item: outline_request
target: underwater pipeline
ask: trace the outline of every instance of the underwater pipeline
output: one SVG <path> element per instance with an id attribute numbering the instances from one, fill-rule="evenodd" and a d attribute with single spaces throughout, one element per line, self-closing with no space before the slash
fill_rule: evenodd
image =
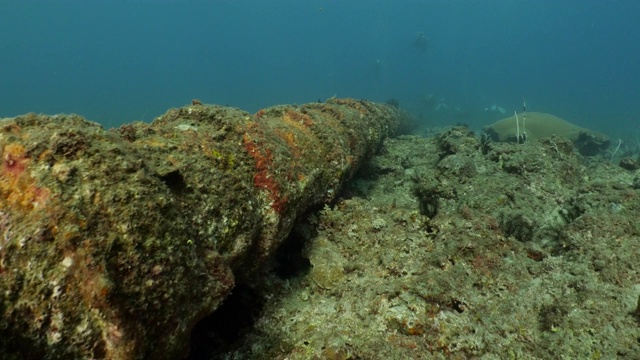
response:
<path id="1" fill-rule="evenodd" d="M 251 114 L 234 108 L 199 103 L 170 110 L 150 123 L 134 122 L 109 131 L 76 115 L 26 115 L 0 120 L 0 232 L 0 351 L 9 358 L 37 358 L 176 359 L 188 352 L 190 330 L 200 319 L 213 312 L 230 293 L 238 279 L 248 276 L 263 264 L 288 235 L 296 217 L 315 206 L 332 201 L 365 160 L 377 151 L 384 139 L 411 125 L 412 117 L 393 106 L 358 100 L 333 98 L 323 103 L 275 106 Z"/>

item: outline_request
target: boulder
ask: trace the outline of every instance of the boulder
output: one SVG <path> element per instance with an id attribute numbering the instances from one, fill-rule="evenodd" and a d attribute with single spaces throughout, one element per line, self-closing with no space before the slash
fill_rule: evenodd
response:
<path id="1" fill-rule="evenodd" d="M 526 131 L 526 138 L 527 142 L 534 142 L 540 139 L 555 135 L 567 138 L 571 141 L 579 152 L 583 155 L 590 156 L 598 154 L 610 146 L 610 139 L 605 135 L 595 131 L 580 127 L 560 118 L 550 114 L 534 112 L 526 112 L 526 123 L 523 124 L 524 117 L 522 114 L 518 116 L 521 137 L 523 130 Z M 516 136 L 517 132 L 516 119 L 515 115 L 496 122 L 483 128 L 493 141 L 502 142 L 516 142 Z"/>

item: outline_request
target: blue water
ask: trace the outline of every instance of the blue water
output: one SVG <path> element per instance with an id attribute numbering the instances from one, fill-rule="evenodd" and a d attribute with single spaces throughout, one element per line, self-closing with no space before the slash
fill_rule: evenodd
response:
<path id="1" fill-rule="evenodd" d="M 199 97 L 203 102 L 234 106 L 252 112 L 275 104 L 312 102 L 334 96 L 362 98 L 382 102 L 390 98 L 400 99 L 400 106 L 422 117 L 425 123 L 434 125 L 457 121 L 479 126 L 499 116 L 489 110 L 493 104 L 505 109 L 505 117 L 521 109 L 525 97 L 528 111 L 549 112 L 575 123 L 633 142 L 639 129 L 638 112 L 640 69 L 640 1 L 546 0 L 439 1 L 311 0 L 269 1 L 265 0 L 155 1 L 0 1 L 0 118 L 30 112 L 55 113 L 77 113 L 109 127 L 136 120 L 150 121 L 171 107 L 182 106 Z M 421 33 L 428 40 L 418 47 L 416 41 Z"/>

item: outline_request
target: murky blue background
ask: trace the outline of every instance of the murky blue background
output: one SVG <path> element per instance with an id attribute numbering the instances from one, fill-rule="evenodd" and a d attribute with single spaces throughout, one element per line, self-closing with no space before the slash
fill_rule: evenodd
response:
<path id="1" fill-rule="evenodd" d="M 110 127 L 135 120 L 150 121 L 171 107 L 182 106 L 199 97 L 203 102 L 234 106 L 252 112 L 275 104 L 312 102 L 333 96 L 362 98 L 382 102 L 390 98 L 400 99 L 400 106 L 422 117 L 425 123 L 435 125 L 462 122 L 478 127 L 522 109 L 522 99 L 526 97 L 527 111 L 549 112 L 582 126 L 590 127 L 634 143 L 640 126 L 637 104 L 640 98 L 640 1 L 546 0 L 442 1 L 309 0 L 269 1 L 265 0 L 155 1 L 32 1 L 0 1 L 0 116 L 7 117 L 29 112 L 58 113 L 77 113 Z M 417 40 L 422 34 L 427 41 Z"/>

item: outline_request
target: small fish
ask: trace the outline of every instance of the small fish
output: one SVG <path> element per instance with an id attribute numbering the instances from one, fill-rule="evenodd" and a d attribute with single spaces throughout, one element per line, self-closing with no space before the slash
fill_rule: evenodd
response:
<path id="1" fill-rule="evenodd" d="M 429 42 L 429 40 L 424 33 L 420 32 L 418 32 L 416 38 L 413 43 L 413 47 L 420 50 L 420 51 L 425 52 L 427 49 Z"/>

